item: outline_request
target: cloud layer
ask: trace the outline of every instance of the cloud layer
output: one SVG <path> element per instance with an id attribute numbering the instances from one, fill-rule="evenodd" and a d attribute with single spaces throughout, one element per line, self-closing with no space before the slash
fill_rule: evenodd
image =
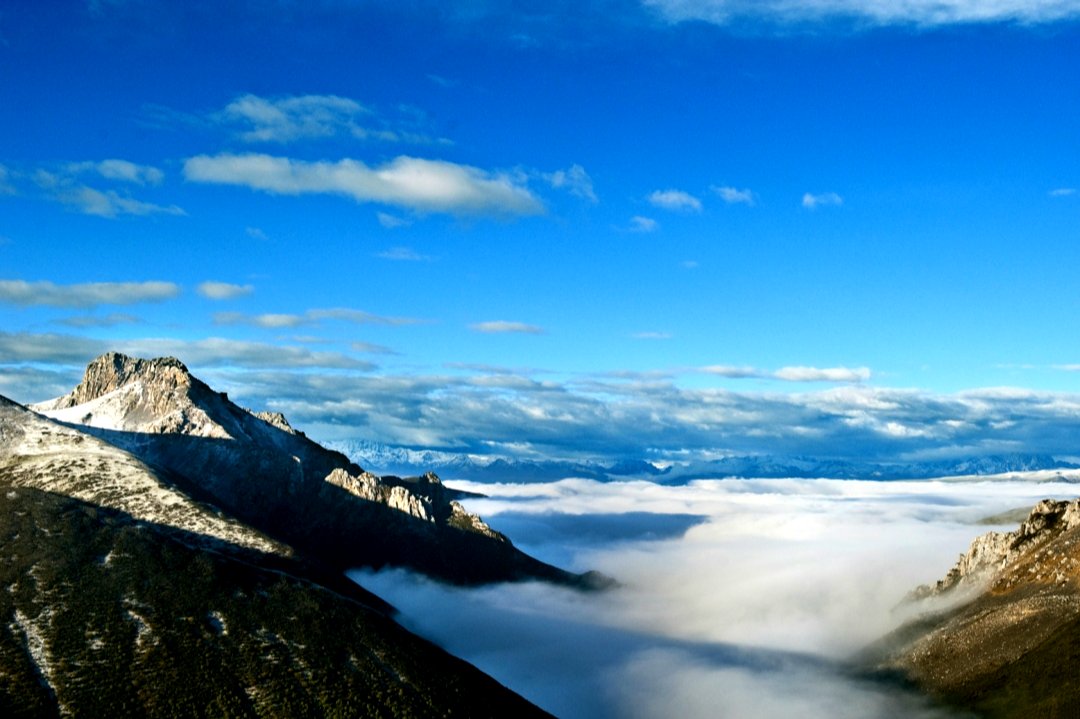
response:
<path id="1" fill-rule="evenodd" d="M 1071 485 L 799 480 L 732 480 L 699 482 L 685 487 L 565 480 L 535 485 L 453 484 L 488 496 L 465 503 L 530 553 L 580 570 L 597 568 L 623 583 L 616 591 L 586 595 L 536 583 L 469 590 L 445 588 L 402 572 L 360 573 L 356 578 L 401 609 L 403 623 L 478 666 L 556 715 L 582 717 L 738 717 L 787 718 L 948 717 L 915 696 L 851 678 L 835 665 L 910 616 L 894 609 L 909 590 L 942 577 L 973 537 L 987 529 L 973 524 L 984 517 L 1033 504 L 1045 496 L 1069 497 L 1076 491 Z"/>

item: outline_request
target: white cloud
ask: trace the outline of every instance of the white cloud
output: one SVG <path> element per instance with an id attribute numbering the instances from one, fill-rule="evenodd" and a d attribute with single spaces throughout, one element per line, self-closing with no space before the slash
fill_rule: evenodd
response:
<path id="1" fill-rule="evenodd" d="M 355 139 L 428 144 L 453 144 L 444 138 L 432 137 L 425 129 L 427 120 L 424 112 L 406 105 L 398 105 L 387 117 L 350 98 L 334 95 L 281 96 L 269 98 L 248 94 L 236 98 L 222 110 L 209 118 L 211 122 L 235 125 L 242 128 L 239 136 L 243 141 L 282 144 L 299 141 L 343 137 Z"/>
<path id="2" fill-rule="evenodd" d="M 670 332 L 649 331 L 645 331 L 641 332 L 638 332 L 631 335 L 632 339 L 649 340 L 666 340 L 670 339 L 674 336 Z"/>
<path id="3" fill-rule="evenodd" d="M 843 198 L 835 192 L 828 192 L 820 194 L 805 193 L 802 198 L 802 207 L 809 209 L 815 209 L 821 206 L 841 206 L 843 203 Z"/>
<path id="4" fill-rule="evenodd" d="M 389 229 L 394 229 L 411 225 L 411 221 L 385 212 L 380 211 L 376 213 L 377 220 L 382 227 Z"/>
<path id="5" fill-rule="evenodd" d="M 762 371 L 752 367 L 744 366 L 712 365 L 700 367 L 699 371 L 705 373 L 734 379 L 753 378 L 758 378 L 765 375 Z"/>
<path id="6" fill-rule="evenodd" d="M 269 240 L 269 238 L 265 232 L 261 228 L 249 226 L 245 228 L 245 233 L 249 238 L 264 242 Z"/>
<path id="7" fill-rule="evenodd" d="M 776 378 L 788 381 L 803 382 L 861 382 L 869 380 L 871 376 L 871 370 L 865 367 L 853 368 L 842 367 L 826 368 L 820 368 L 800 366 L 783 367 L 773 374 Z"/>
<path id="8" fill-rule="evenodd" d="M 411 248 L 398 246 L 388 249 L 378 253 L 376 256 L 382 259 L 394 261 L 421 262 L 429 262 L 435 260 L 432 256 L 421 254 Z"/>
<path id="9" fill-rule="evenodd" d="M 5 166 L 0 163 L 0 195 L 9 195 L 17 193 L 14 187 L 11 183 L 11 171 Z"/>
<path id="10" fill-rule="evenodd" d="M 1010 22 L 1024 24 L 1050 23 L 1080 17 L 1080 4 L 1072 0 L 914 0 L 894 0 L 642 0 L 642 4 L 657 11 L 670 22 L 698 20 L 724 25 L 747 20 L 758 20 L 780 25 L 826 22 L 831 20 L 852 21 L 873 26 L 898 25 L 933 27 L 957 24 Z"/>
<path id="11" fill-rule="evenodd" d="M 1051 197 L 1063 197 L 1072 196 L 1077 194 L 1077 189 L 1069 187 L 1065 187 L 1061 188 L 1057 188 L 1053 190 L 1049 193 Z"/>
<path id="12" fill-rule="evenodd" d="M 688 211 L 699 212 L 703 208 L 700 200 L 687 192 L 675 189 L 653 191 L 647 198 L 652 205 L 664 209 L 676 211 Z"/>
<path id="13" fill-rule="evenodd" d="M 574 195 L 595 203 L 599 201 L 594 189 L 592 180 L 582 166 L 575 164 L 568 168 L 545 175 L 545 177 L 555 189 L 565 189 Z"/>
<path id="14" fill-rule="evenodd" d="M 659 227 L 659 223 L 654 219 L 642 216 L 633 216 L 631 219 L 630 230 L 634 232 L 649 233 L 656 231 Z"/>
<path id="15" fill-rule="evenodd" d="M 471 330 L 481 333 L 494 334 L 519 333 L 528 334 L 543 334 L 544 330 L 537 326 L 519 322 L 498 320 L 500 321 L 488 321 L 476 323 L 469 326 Z"/>
<path id="16" fill-rule="evenodd" d="M 58 285 L 48 281 L 29 282 L 21 280 L 0 280 L 0 301 L 25 306 L 36 305 L 83 308 L 109 304 L 121 305 L 148 302 L 158 302 L 174 298 L 180 294 L 180 289 L 175 283 L 158 281 L 138 282 L 110 282 Z"/>
<path id="17" fill-rule="evenodd" d="M 135 324 L 140 322 L 139 318 L 129 314 L 123 313 L 111 313 L 109 314 L 100 316 L 94 315 L 83 315 L 61 319 L 56 321 L 59 324 L 71 327 L 80 328 L 103 327 L 112 327 L 124 324 Z"/>
<path id="18" fill-rule="evenodd" d="M 175 205 L 164 206 L 137 200 L 122 195 L 112 190 L 102 191 L 86 186 L 77 186 L 63 190 L 55 195 L 55 198 L 85 214 L 108 218 L 113 218 L 119 215 L 129 215 L 142 216 L 156 214 L 163 214 L 181 216 L 186 214 L 183 209 Z"/>
<path id="19" fill-rule="evenodd" d="M 249 128 L 241 134 L 241 138 L 250 142 L 264 142 L 283 143 L 303 139 L 313 139 L 331 137 L 340 133 L 345 133 L 361 138 L 367 136 L 367 131 L 357 123 L 357 119 L 371 112 L 354 100 L 332 95 L 310 95 L 268 99 L 249 94 L 237 98 L 228 104 L 221 114 L 225 120 L 245 125 Z"/>
<path id="20" fill-rule="evenodd" d="M 372 167 L 353 159 L 311 162 L 261 154 L 221 154 L 214 156 L 201 155 L 187 159 L 184 167 L 185 179 L 195 182 L 244 186 L 273 194 L 293 195 L 308 194 L 334 194 L 349 197 L 359 202 L 373 202 L 399 206 L 422 212 L 442 212 L 455 214 L 518 215 L 541 214 L 544 210 L 542 203 L 516 178 L 504 173 L 490 173 L 474 167 L 442 161 L 400 156 L 378 167 Z"/>
<path id="21" fill-rule="evenodd" d="M 91 162 L 71 163 L 66 169 L 73 174 L 89 172 L 99 175 L 104 179 L 141 185 L 158 185 L 164 180 L 164 173 L 156 167 L 136 164 L 130 161 L 119 159 L 108 159 L 98 162 Z"/>
<path id="22" fill-rule="evenodd" d="M 253 285 L 239 285 L 215 281 L 206 281 L 198 285 L 197 292 L 202 296 L 208 299 L 215 300 L 228 300 L 233 299 L 251 294 L 254 290 Z"/>
<path id="23" fill-rule="evenodd" d="M 729 186 L 714 186 L 710 189 L 716 194 L 727 204 L 745 204 L 751 206 L 756 205 L 756 195 L 749 189 L 740 189 Z"/>
<path id="24" fill-rule="evenodd" d="M 365 311 L 346 308 L 329 308 L 327 309 L 311 309 L 302 314 L 284 313 L 268 313 L 256 315 L 250 315 L 238 312 L 222 312 L 214 314 L 214 323 L 221 325 L 248 325 L 270 329 L 293 328 L 318 324 L 326 320 L 341 321 L 359 324 L 375 324 L 397 326 L 420 324 L 421 320 L 409 318 L 380 316 Z"/>

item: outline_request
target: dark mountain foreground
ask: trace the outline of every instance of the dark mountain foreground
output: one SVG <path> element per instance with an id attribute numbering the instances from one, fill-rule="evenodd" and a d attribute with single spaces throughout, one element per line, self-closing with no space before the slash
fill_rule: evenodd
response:
<path id="1" fill-rule="evenodd" d="M 892 674 L 911 682 L 946 703 L 993 718 L 1080 717 L 1080 501 L 1064 502 L 1045 500 L 1037 505 L 1015 532 L 991 532 L 976 539 L 947 576 L 934 587 L 919 587 L 908 600 L 926 606 L 926 614 L 894 632 L 869 649 L 865 659 L 883 674 Z"/>
<path id="2" fill-rule="evenodd" d="M 0 471 L 0 716 L 295 717 L 331 716 L 352 717 L 522 717 L 547 715 L 479 671 L 399 627 L 386 613 L 386 606 L 372 595 L 343 583 L 335 592 L 304 577 L 303 567 L 253 550 L 207 547 L 205 536 L 139 521 L 124 513 L 32 488 L 12 488 L 5 473 Z"/>

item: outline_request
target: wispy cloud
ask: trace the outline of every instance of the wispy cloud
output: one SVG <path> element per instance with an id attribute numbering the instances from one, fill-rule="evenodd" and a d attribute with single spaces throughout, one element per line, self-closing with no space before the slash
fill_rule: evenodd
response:
<path id="1" fill-rule="evenodd" d="M 264 242 L 269 240 L 268 235 L 260 227 L 245 227 L 245 233 L 249 238 Z"/>
<path id="2" fill-rule="evenodd" d="M 1080 17 L 1080 6 L 1068 0 L 996 0 L 990 3 L 983 0 L 908 0 L 901 2 L 890 0 L 642 0 L 643 5 L 653 9 L 670 22 L 698 20 L 724 25 L 747 21 L 762 21 L 778 25 L 793 25 L 831 21 L 853 22 L 874 26 L 898 25 L 933 27 L 960 24 L 1007 22 L 1025 24 L 1044 24 Z"/>
<path id="3" fill-rule="evenodd" d="M 591 178 L 582 166 L 575 164 L 568 168 L 543 175 L 546 179 L 555 189 L 564 189 L 574 195 L 595 203 L 599 201 L 594 189 L 593 182 Z"/>
<path id="4" fill-rule="evenodd" d="M 229 300 L 244 296 L 249 295 L 254 291 L 254 287 L 250 284 L 244 285 L 240 285 L 216 281 L 206 281 L 199 284 L 197 288 L 197 293 L 208 299 L 215 300 Z"/>
<path id="5" fill-rule="evenodd" d="M 395 229 L 408 226 L 412 224 L 410 220 L 381 211 L 376 213 L 377 220 L 382 227 L 389 229 Z"/>
<path id="6" fill-rule="evenodd" d="M 1078 192 L 1076 188 L 1066 187 L 1052 189 L 1048 194 L 1052 197 L 1063 197 L 1074 196 Z"/>
<path id="7" fill-rule="evenodd" d="M 801 201 L 804 208 L 812 210 L 822 206 L 839 206 L 843 205 L 843 198 L 838 194 L 834 192 L 829 192 L 818 194 L 813 194 L 808 192 L 804 194 Z"/>
<path id="8" fill-rule="evenodd" d="M 834 382 L 847 383 L 868 381 L 871 377 L 871 369 L 864 367 L 853 368 L 843 367 L 821 368 L 802 366 L 792 366 L 779 369 L 772 375 L 778 379 L 796 382 Z"/>
<path id="9" fill-rule="evenodd" d="M 114 218 L 121 215 L 144 216 L 158 214 L 181 216 L 186 214 L 183 209 L 175 205 L 161 205 L 136 199 L 125 192 L 109 189 L 99 189 L 80 182 L 79 175 L 91 172 L 105 180 L 140 185 L 157 184 L 163 176 L 156 168 L 138 165 L 122 160 L 108 160 L 98 163 L 71 163 L 61 172 L 52 172 L 40 169 L 33 175 L 34 182 L 53 199 L 71 207 L 84 214 L 107 218 Z"/>
<path id="10" fill-rule="evenodd" d="M 123 305 L 147 302 L 158 302 L 174 298 L 180 294 L 180 288 L 175 283 L 158 281 L 136 282 L 110 282 L 58 285 L 48 281 L 29 282 L 22 280 L 0 280 L 0 301 L 23 306 L 39 305 L 61 307 L 87 308 L 102 305 Z"/>
<path id="11" fill-rule="evenodd" d="M 407 142 L 421 144 L 450 144 L 446 139 L 433 137 L 424 129 L 425 114 L 409 106 L 399 106 L 389 115 L 385 115 L 353 99 L 336 95 L 311 95 L 264 97 L 252 94 L 247 94 L 234 99 L 221 111 L 210 117 L 208 121 L 239 127 L 239 137 L 246 142 L 282 144 L 307 140 L 318 140 L 343 137 L 358 140 L 373 140 L 387 142 Z"/>
<path id="12" fill-rule="evenodd" d="M 647 340 L 666 340 L 670 339 L 674 336 L 670 332 L 649 331 L 644 331 L 642 332 L 638 332 L 631 335 L 632 339 Z"/>
<path id="13" fill-rule="evenodd" d="M 16 190 L 14 186 L 11 182 L 12 178 L 12 172 L 5 166 L 0 163 L 0 195 L 8 195 L 15 194 Z"/>
<path id="14" fill-rule="evenodd" d="M 214 156 L 200 155 L 187 160 L 183 168 L 186 179 L 193 182 L 235 185 L 280 195 L 329 194 L 347 196 L 358 202 L 375 202 L 403 207 L 423 212 L 440 212 L 453 214 L 506 216 L 539 214 L 544 211 L 542 203 L 519 179 L 507 173 L 490 173 L 474 167 L 443 161 L 400 156 L 379 167 L 371 167 L 357 160 L 345 159 L 335 162 L 311 162 L 261 154 L 221 154 Z"/>
<path id="15" fill-rule="evenodd" d="M 712 186 L 711 190 L 727 204 L 743 204 L 751 206 L 756 205 L 756 195 L 749 189 L 740 189 L 729 186 Z"/>
<path id="16" fill-rule="evenodd" d="M 158 185 L 164 180 L 164 172 L 156 167 L 138 164 L 130 161 L 119 159 L 107 159 L 99 162 L 88 162 L 72 163 L 67 166 L 67 170 L 73 174 L 78 174 L 90 172 L 108 180 L 124 182 L 140 185 Z"/>
<path id="17" fill-rule="evenodd" d="M 749 366 L 711 365 L 698 368 L 699 372 L 735 379 L 755 378 L 762 379 L 776 379 L 791 382 L 858 383 L 868 381 L 872 375 L 871 369 L 864 367 L 851 368 L 847 367 L 822 368 L 806 366 L 787 366 L 774 371 L 765 370 Z"/>
<path id="18" fill-rule="evenodd" d="M 214 323 L 220 325 L 247 325 L 270 329 L 279 329 L 315 325 L 327 320 L 348 322 L 358 324 L 374 324 L 394 326 L 421 324 L 422 320 L 409 318 L 380 316 L 360 310 L 345 308 L 331 308 L 327 309 L 311 309 L 302 314 L 280 313 L 268 313 L 253 315 L 237 312 L 222 312 L 214 314 Z"/>
<path id="19" fill-rule="evenodd" d="M 702 208 L 702 203 L 698 198 L 684 191 L 675 189 L 653 191 L 647 198 L 650 203 L 656 207 L 668 210 L 679 211 L 688 211 L 699 212 Z"/>
<path id="20" fill-rule="evenodd" d="M 633 216 L 630 221 L 630 232 L 650 233 L 659 229 L 659 223 L 654 219 L 642 216 Z"/>
<path id="21" fill-rule="evenodd" d="M 377 258 L 393 261 L 420 262 L 429 262 L 435 259 L 433 256 L 421 254 L 411 248 L 398 246 L 387 249 L 376 254 Z"/>
<path id="22" fill-rule="evenodd" d="M 82 315 L 56 320 L 56 323 L 70 327 L 77 328 L 112 327 L 125 324 L 135 324 L 141 321 L 138 317 L 125 313 L 112 313 L 100 316 L 94 315 Z"/>
<path id="23" fill-rule="evenodd" d="M 476 323 L 469 325 L 470 329 L 475 332 L 490 334 L 505 334 L 509 333 L 532 334 L 543 334 L 544 330 L 539 326 L 513 321 L 496 320 Z"/>

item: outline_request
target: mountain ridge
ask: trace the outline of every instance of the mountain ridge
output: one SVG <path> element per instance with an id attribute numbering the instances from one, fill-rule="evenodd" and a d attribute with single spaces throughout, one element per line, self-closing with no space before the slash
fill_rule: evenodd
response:
<path id="1" fill-rule="evenodd" d="M 258 414 L 241 407 L 193 376 L 177 358 L 138 359 L 110 352 L 90 362 L 82 381 L 69 394 L 30 407 L 34 410 L 131 453 L 197 499 L 213 503 L 232 516 L 288 544 L 343 569 L 392 565 L 412 568 L 452 583 L 471 583 L 532 578 L 590 587 L 596 577 L 571 574 L 517 551 L 509 539 L 463 509 L 436 474 L 428 473 L 417 477 L 375 476 L 338 452 L 323 447 L 291 427 L 281 414 Z"/>

